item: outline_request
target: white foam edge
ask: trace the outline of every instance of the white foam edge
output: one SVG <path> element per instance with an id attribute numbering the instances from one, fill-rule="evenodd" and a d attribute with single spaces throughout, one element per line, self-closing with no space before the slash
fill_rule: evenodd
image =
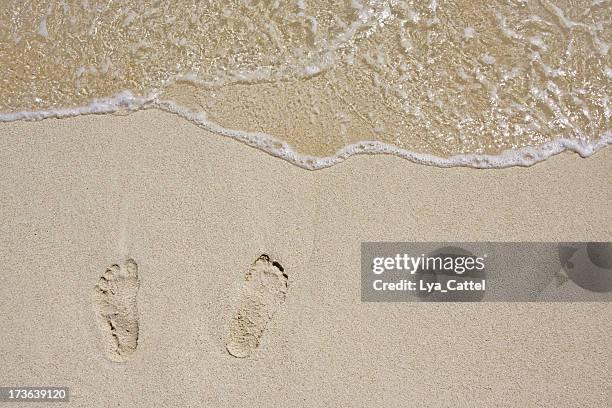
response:
<path id="1" fill-rule="evenodd" d="M 130 91 L 124 91 L 113 97 L 95 99 L 90 103 L 81 107 L 31 111 L 22 111 L 11 113 L 0 113 L 0 122 L 27 121 L 31 121 L 54 118 L 64 118 L 90 114 L 106 114 L 121 111 L 132 111 L 144 109 L 153 106 L 157 100 L 157 93 L 152 93 L 146 96 L 134 96 Z"/>
<path id="2" fill-rule="evenodd" d="M 224 128 L 212 122 L 208 121 L 204 112 L 195 112 L 181 106 L 172 101 L 159 100 L 157 92 L 153 92 L 145 96 L 135 96 L 127 90 L 114 97 L 97 99 L 82 107 L 50 110 L 26 111 L 11 113 L 0 113 L 0 122 L 10 122 L 24 120 L 39 120 L 51 118 L 64 118 L 90 114 L 105 114 L 119 112 L 132 112 L 144 109 L 155 108 L 175 114 L 209 131 L 234 139 L 287 161 L 305 169 L 314 170 L 326 168 L 342 162 L 354 155 L 365 154 L 387 154 L 397 156 L 416 163 L 441 167 L 505 168 L 516 166 L 530 166 L 564 151 L 572 151 L 583 157 L 587 157 L 612 143 L 612 132 L 606 132 L 594 143 L 585 143 L 578 140 L 561 138 L 536 147 L 527 147 L 502 151 L 500 155 L 477 154 L 461 154 L 446 158 L 429 154 L 414 152 L 376 141 L 363 141 L 343 147 L 335 155 L 327 157 L 319 157 L 304 155 L 297 152 L 288 144 L 265 133 L 241 131 Z"/>

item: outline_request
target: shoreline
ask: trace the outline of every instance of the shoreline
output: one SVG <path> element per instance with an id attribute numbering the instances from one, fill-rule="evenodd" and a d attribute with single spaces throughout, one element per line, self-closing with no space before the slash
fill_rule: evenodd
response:
<path id="1" fill-rule="evenodd" d="M 418 164 L 445 168 L 460 167 L 470 167 L 480 169 L 498 169 L 519 166 L 528 167 L 547 160 L 554 156 L 564 152 L 572 152 L 584 157 L 588 157 L 612 144 L 612 132 L 607 132 L 594 142 L 589 144 L 580 143 L 577 139 L 560 138 L 537 146 L 530 146 L 509 150 L 505 150 L 498 154 L 481 154 L 469 153 L 443 157 L 401 149 L 383 142 L 365 140 L 344 146 L 332 156 L 320 157 L 299 153 L 281 139 L 265 133 L 228 129 L 208 120 L 205 112 L 195 112 L 179 105 L 172 101 L 159 100 L 157 91 L 144 96 L 135 96 L 127 90 L 113 97 L 96 99 L 89 104 L 81 107 L 33 111 L 23 111 L 12 113 L 0 113 L 0 122 L 9 123 L 19 121 L 62 119 L 94 114 L 132 114 L 140 111 L 153 109 L 161 112 L 173 114 L 204 130 L 233 139 L 307 170 L 318 170 L 334 166 L 353 156 L 382 154 L 395 156 Z"/>

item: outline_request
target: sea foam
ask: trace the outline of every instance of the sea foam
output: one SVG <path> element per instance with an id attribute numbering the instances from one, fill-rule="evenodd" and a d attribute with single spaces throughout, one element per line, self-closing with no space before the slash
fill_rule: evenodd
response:
<path id="1" fill-rule="evenodd" d="M 106 114 L 118 112 L 129 113 L 146 109 L 156 109 L 175 114 L 208 131 L 234 139 L 292 163 L 304 169 L 313 170 L 326 168 L 342 162 L 354 155 L 365 154 L 385 154 L 397 156 L 421 164 L 442 167 L 503 168 L 517 166 L 530 166 L 564 151 L 574 152 L 583 157 L 587 157 L 612 143 L 612 132 L 606 132 L 592 144 L 573 139 L 561 138 L 537 146 L 506 150 L 497 155 L 481 154 L 461 154 L 448 157 L 442 157 L 403 149 L 378 141 L 364 141 L 344 146 L 332 156 L 318 157 L 301 154 L 284 142 L 268 134 L 260 132 L 250 132 L 225 128 L 209 120 L 205 112 L 191 110 L 169 100 L 161 100 L 158 94 L 154 92 L 144 96 L 137 96 L 128 91 L 124 91 L 114 97 L 97 99 L 82 107 L 31 111 L 23 111 L 12 113 L 0 113 L 0 122 L 8 122 L 72 117 L 91 114 Z"/>

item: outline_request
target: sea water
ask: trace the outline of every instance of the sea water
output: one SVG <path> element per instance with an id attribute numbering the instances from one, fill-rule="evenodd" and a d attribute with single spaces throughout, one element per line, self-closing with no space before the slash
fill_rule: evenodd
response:
<path id="1" fill-rule="evenodd" d="M 587 156 L 612 142 L 611 118 L 612 60 L 608 46 L 612 40 L 612 3 L 606 0 L 390 1 L 369 0 L 223 1 L 44 1 L 28 2 L 8 0 L 0 8 L 0 121 L 28 120 L 154 108 L 173 112 L 208 130 L 236 139 L 307 168 L 327 167 L 357 153 L 387 153 L 438 166 L 501 167 L 532 164 L 566 149 Z"/>

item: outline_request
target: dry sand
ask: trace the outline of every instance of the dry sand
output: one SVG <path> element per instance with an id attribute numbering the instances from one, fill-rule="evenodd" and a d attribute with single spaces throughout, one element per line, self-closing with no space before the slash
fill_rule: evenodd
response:
<path id="1" fill-rule="evenodd" d="M 608 303 L 369 304 L 360 302 L 360 241 L 513 240 L 611 240 L 612 232 L 611 149 L 606 149 L 587 159 L 565 153 L 533 167 L 498 170 L 423 167 L 392 156 L 360 156 L 319 172 L 306 171 L 240 143 L 206 132 L 170 114 L 148 111 L 126 116 L 95 116 L 0 125 L 0 258 L 4 267 L 0 279 L 0 385 L 70 385 L 72 407 L 118 406 L 247 407 L 272 406 L 500 406 L 603 407 L 610 403 L 612 368 L 612 306 Z M 94 291 L 100 277 L 111 264 L 122 265 L 130 257 L 138 263 L 138 348 L 124 364 L 107 359 L 96 316 Z M 233 358 L 225 348 L 232 318 L 243 303 L 245 273 L 262 252 L 279 261 L 289 278 L 286 296 L 277 303 L 256 350 L 247 358 Z"/>

